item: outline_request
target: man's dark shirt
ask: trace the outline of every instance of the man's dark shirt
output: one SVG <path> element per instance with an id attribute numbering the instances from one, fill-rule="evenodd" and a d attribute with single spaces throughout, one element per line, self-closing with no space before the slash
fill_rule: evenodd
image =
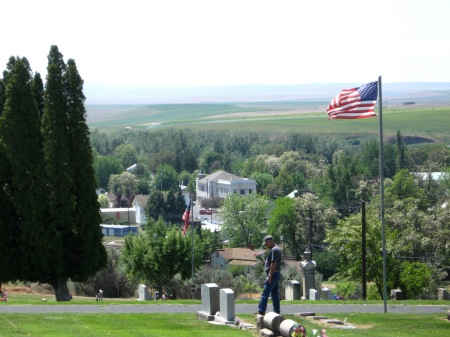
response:
<path id="1" fill-rule="evenodd" d="M 280 248 L 276 245 L 272 247 L 266 259 L 265 264 L 265 271 L 267 275 L 269 271 L 271 263 L 276 261 L 277 263 L 276 267 L 275 272 L 279 272 L 280 271 L 281 263 L 281 258 L 282 256 Z"/>

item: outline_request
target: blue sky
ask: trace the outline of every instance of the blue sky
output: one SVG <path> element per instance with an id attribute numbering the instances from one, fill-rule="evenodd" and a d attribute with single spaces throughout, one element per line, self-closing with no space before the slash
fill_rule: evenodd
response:
<path id="1" fill-rule="evenodd" d="M 152 86 L 202 86 L 260 84 L 350 83 L 359 84 L 376 80 L 382 74 L 384 82 L 450 82 L 450 0 L 379 0 L 375 1 L 325 0 L 306 1 L 300 0 L 162 0 L 158 1 L 148 0 L 107 1 L 26 0 L 22 1 L 3 1 L 0 7 L 2 30 L 0 57 L 3 71 L 10 56 L 24 56 L 29 59 L 32 69 L 45 76 L 48 51 L 52 44 L 57 44 L 66 59 L 74 58 L 87 85 Z"/>

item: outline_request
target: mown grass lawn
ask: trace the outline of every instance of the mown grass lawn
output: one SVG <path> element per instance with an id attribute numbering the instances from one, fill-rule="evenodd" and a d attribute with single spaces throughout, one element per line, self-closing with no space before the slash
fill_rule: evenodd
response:
<path id="1" fill-rule="evenodd" d="M 40 336 L 47 337 L 85 337 L 112 336 L 116 337 L 135 336 L 150 336 L 161 337 L 168 336 L 191 337 L 239 337 L 252 336 L 251 332 L 237 329 L 222 325 L 215 325 L 196 319 L 195 314 L 3 314 L 0 318 L 0 337 Z"/>
<path id="2" fill-rule="evenodd" d="M 308 332 L 308 336 L 312 336 L 312 329 L 320 330 L 325 329 L 328 337 L 344 337 L 342 336 L 355 337 L 404 337 L 419 336 L 446 337 L 450 336 L 450 323 L 443 314 L 359 314 L 347 314 L 343 315 L 331 314 L 326 316 L 344 321 L 356 327 L 356 329 L 343 329 L 337 325 L 334 327 L 316 323 L 306 319 L 294 319 L 304 325 Z"/>
<path id="3" fill-rule="evenodd" d="M 188 314 L 4 314 L 0 316 L 0 337 L 38 336 L 53 337 L 65 336 L 69 337 L 112 336 L 122 337 L 129 336 L 148 336 L 163 337 L 167 336 L 194 337 L 212 336 L 217 337 L 250 337 L 259 335 L 255 329 L 249 330 L 242 330 L 227 326 L 212 324 L 196 319 L 195 314 Z M 332 314 L 328 316 L 344 320 L 356 327 L 356 329 L 346 330 L 322 324 L 309 319 L 293 316 L 285 316 L 304 325 L 307 330 L 309 336 L 313 336 L 313 329 L 319 331 L 324 328 L 328 337 L 358 336 L 373 337 L 402 337 L 421 336 L 446 337 L 450 336 L 450 322 L 443 315 L 437 314 L 354 314 L 340 315 Z M 255 324 L 255 317 L 251 315 L 238 315 L 245 322 Z"/>
<path id="4" fill-rule="evenodd" d="M 196 319 L 195 313 L 179 314 L 114 314 L 110 313 L 92 314 L 50 314 L 0 314 L 0 337 L 41 336 L 45 337 L 62 336 L 88 337 L 93 336 L 185 336 L 194 337 L 210 336 L 217 337 L 260 336 L 255 330 L 244 331 L 226 326 L 215 325 Z M 357 327 L 353 330 L 344 330 L 337 327 L 327 326 L 311 319 L 289 315 L 284 316 L 304 325 L 308 332 L 308 336 L 312 336 L 312 329 L 319 331 L 324 328 L 329 337 L 357 336 L 378 337 L 404 337 L 415 336 L 450 337 L 450 322 L 447 318 L 447 310 L 439 314 L 399 314 L 389 313 L 371 314 L 367 313 L 343 314 L 334 314 L 320 313 L 328 318 L 339 319 Z M 11 293 L 8 302 L 0 302 L 0 306 L 17 305 L 33 305 L 42 304 L 49 305 L 100 304 L 93 298 L 75 296 L 71 302 L 56 302 L 53 295 L 18 293 Z M 105 299 L 102 304 L 112 305 L 125 304 L 154 305 L 177 304 L 200 304 L 200 300 L 150 301 L 138 301 L 134 299 Z M 395 305 L 443 305 L 442 301 L 395 301 Z M 352 304 L 381 304 L 383 301 L 339 301 L 339 305 Z M 244 322 L 256 325 L 255 316 L 236 313 Z M 307 304 L 319 307 L 322 304 L 336 304 L 336 301 L 312 301 Z M 239 300 L 235 303 L 244 303 L 257 304 L 256 300 Z M 290 301 L 289 304 L 300 303 L 302 301 Z M 42 298 L 46 298 L 48 302 L 42 302 Z"/>

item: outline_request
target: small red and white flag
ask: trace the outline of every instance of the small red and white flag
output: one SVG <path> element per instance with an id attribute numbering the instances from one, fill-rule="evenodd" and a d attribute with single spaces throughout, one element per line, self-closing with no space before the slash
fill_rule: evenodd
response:
<path id="1" fill-rule="evenodd" d="M 351 119 L 362 118 L 375 117 L 374 108 L 377 100 L 378 92 L 378 82 L 371 82 L 359 87 L 348 89 L 343 89 L 329 104 L 327 111 L 329 119 Z"/>
<path id="2" fill-rule="evenodd" d="M 189 204 L 186 209 L 182 217 L 182 219 L 184 223 L 183 230 L 183 234 L 185 237 L 186 233 L 186 232 L 189 226 L 190 210 L 190 201 Z"/>

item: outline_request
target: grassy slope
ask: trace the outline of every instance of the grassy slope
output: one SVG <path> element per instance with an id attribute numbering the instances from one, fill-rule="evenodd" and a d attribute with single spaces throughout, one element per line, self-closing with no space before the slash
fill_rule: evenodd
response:
<path id="1" fill-rule="evenodd" d="M 291 131 L 298 131 L 313 134 L 332 134 L 342 138 L 368 138 L 377 139 L 379 131 L 379 118 L 373 118 L 357 120 L 328 120 L 325 111 L 305 112 L 314 108 L 301 103 L 286 105 L 279 103 L 272 103 L 256 104 L 244 103 L 242 104 L 185 104 L 171 105 L 103 107 L 101 113 L 95 112 L 92 118 L 88 119 L 88 123 L 91 128 L 106 129 L 120 129 L 126 127 L 139 130 L 164 127 L 189 128 L 200 130 L 233 130 L 239 132 L 251 131 L 275 134 L 281 134 Z M 383 133 L 385 137 L 392 137 L 400 130 L 403 136 L 418 136 L 445 143 L 450 143 L 450 134 L 447 129 L 450 122 L 450 107 L 422 107 L 402 108 L 387 108 L 383 110 Z M 231 113 L 265 111 L 265 113 L 257 116 L 228 115 Z M 159 123 L 154 125 L 150 123 Z"/>

